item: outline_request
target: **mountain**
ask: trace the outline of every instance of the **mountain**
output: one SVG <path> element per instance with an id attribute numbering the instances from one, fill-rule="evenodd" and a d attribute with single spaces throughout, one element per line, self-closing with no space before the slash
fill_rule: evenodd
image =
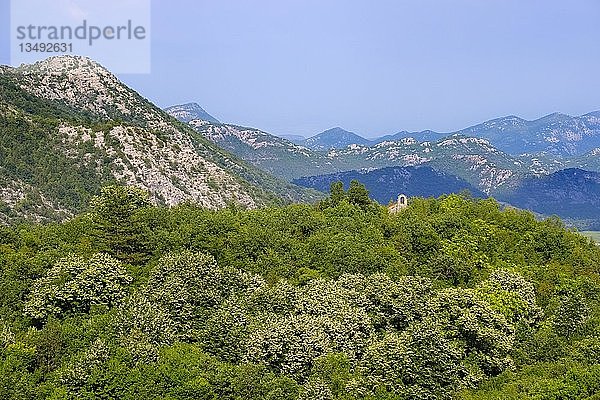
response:
<path id="1" fill-rule="evenodd" d="M 303 145 L 308 148 L 318 151 L 324 151 L 332 149 L 338 149 L 346 147 L 353 144 L 364 145 L 368 145 L 372 142 L 352 132 L 347 131 L 339 127 L 335 127 L 309 138 L 304 141 Z"/>
<path id="2" fill-rule="evenodd" d="M 392 135 L 384 136 L 374 140 L 377 144 L 384 141 L 395 141 L 410 137 L 420 141 L 437 141 L 452 134 L 457 134 L 485 139 L 498 149 L 509 154 L 514 155 L 541 153 L 558 157 L 569 157 L 582 155 L 600 146 L 600 110 L 577 117 L 556 113 L 531 121 L 514 116 L 508 116 L 490 120 L 453 133 L 441 133 L 428 130 L 419 132 L 402 131 Z"/>
<path id="3" fill-rule="evenodd" d="M 565 161 L 565 164 L 571 167 L 578 168 L 591 171 L 600 172 L 600 146 L 583 155 L 569 159 L 570 160 Z"/>
<path id="4" fill-rule="evenodd" d="M 370 168 L 380 168 L 392 166 L 407 166 L 426 165 L 447 173 L 460 177 L 487 194 L 492 194 L 496 191 L 511 185 L 529 172 L 530 159 L 513 157 L 496 149 L 486 140 L 458 135 L 454 135 L 435 142 L 419 142 L 412 138 L 407 138 L 397 141 L 385 141 L 373 146 L 351 145 L 344 149 L 328 151 L 328 157 L 333 160 L 343 160 L 344 164 L 355 166 L 351 169 Z"/>
<path id="5" fill-rule="evenodd" d="M 0 222 L 23 218 L 38 220 L 64 219 L 84 208 L 91 197 L 104 185 L 114 183 L 134 185 L 148 190 L 154 203 L 173 205 L 183 201 L 193 201 L 210 208 L 218 208 L 234 203 L 251 208 L 276 202 L 316 198 L 313 194 L 275 178 L 247 164 L 219 148 L 187 126 L 177 121 L 123 84 L 105 68 L 87 58 L 71 56 L 58 56 L 30 65 L 24 65 L 18 68 L 2 67 L 0 71 Z"/>
<path id="6" fill-rule="evenodd" d="M 293 143 L 287 140 L 256 129 L 226 124 L 214 124 L 200 120 L 195 120 L 188 123 L 201 135 L 246 161 L 277 176 L 290 181 L 299 177 L 322 175 L 366 168 L 374 169 L 395 166 L 429 165 L 438 170 L 461 177 L 483 192 L 491 194 L 527 174 L 529 167 L 533 168 L 538 159 L 524 156 L 517 158 L 498 151 L 488 142 L 482 139 L 468 138 L 457 135 L 435 142 L 419 142 L 411 138 L 407 138 L 397 141 L 386 141 L 372 146 L 355 144 L 339 149 L 332 149 L 327 152 L 317 151 Z M 542 166 L 536 166 L 538 173 L 548 173 Z"/>
<path id="7" fill-rule="evenodd" d="M 401 140 L 405 138 L 412 138 L 420 142 L 431 141 L 437 141 L 441 139 L 445 136 L 449 136 L 449 134 L 445 134 L 429 130 L 423 130 L 425 131 L 416 132 L 402 131 L 392 135 L 388 135 L 377 138 L 372 141 L 375 143 L 381 143 L 387 141 L 397 141 Z"/>
<path id="8" fill-rule="evenodd" d="M 597 148 L 581 156 L 567 158 L 559 156 L 549 147 L 515 147 L 512 154 L 497 147 L 492 141 L 506 144 L 508 139 L 493 133 L 519 131 L 522 135 L 514 140 L 524 140 L 544 127 L 562 125 L 572 117 L 556 114 L 530 122 L 512 116 L 490 121 L 462 131 L 471 136 L 460 133 L 449 135 L 432 131 L 412 132 L 401 132 L 370 141 L 340 128 L 335 128 L 305 140 L 306 147 L 256 129 L 224 124 L 220 125 L 198 120 L 188 122 L 203 136 L 255 166 L 287 180 L 341 173 L 347 171 L 405 166 L 429 166 L 437 171 L 463 179 L 474 188 L 486 194 L 500 197 L 511 193 L 525 179 L 541 177 L 572 166 L 600 172 L 600 152 Z M 591 127 L 597 112 L 574 118 L 587 121 L 587 126 Z M 503 135 L 514 139 L 515 134 L 507 133 Z M 595 136 L 590 134 L 587 140 L 591 140 Z M 490 140 L 475 136 L 488 136 Z M 536 150 L 527 153 L 523 149 Z"/>
<path id="9" fill-rule="evenodd" d="M 581 155 L 595 148 L 600 146 L 600 112 L 595 112 L 576 117 L 558 113 L 551 114 L 536 120 L 529 121 L 513 116 L 495 119 L 463 130 L 459 132 L 464 135 L 485 138 L 500 149 L 511 154 L 544 152 L 563 157 Z"/>
<path id="10" fill-rule="evenodd" d="M 194 120 L 187 123 L 205 138 L 210 140 L 219 146 L 255 166 L 276 176 L 289 180 L 301 174 L 319 174 L 333 172 L 346 167 L 343 161 L 335 164 L 328 159 L 327 155 L 320 152 L 316 152 L 280 137 L 275 136 L 257 129 L 227 124 L 214 124 L 201 120 Z"/>
<path id="11" fill-rule="evenodd" d="M 596 228 L 600 228 L 600 173 L 574 168 L 570 168 L 555 172 L 547 176 L 533 177 L 522 180 L 518 186 L 510 193 L 502 196 L 501 200 L 506 201 L 513 205 L 547 215 L 555 214 L 564 218 L 593 220 L 596 224 Z"/>
<path id="12" fill-rule="evenodd" d="M 173 116 L 179 120 L 186 123 L 195 120 L 202 120 L 214 123 L 219 123 L 221 122 L 208 113 L 200 106 L 196 103 L 186 103 L 188 104 L 177 105 L 166 107 L 164 111 Z"/>
<path id="13" fill-rule="evenodd" d="M 600 229 L 600 173 L 571 168 L 562 170 L 543 176 L 527 176 L 517 181 L 514 186 L 494 194 L 502 202 L 546 216 L 557 215 L 566 219 L 573 224 L 588 229 Z M 487 195 L 460 177 L 425 166 L 409 166 L 356 170 L 294 179 L 293 183 L 327 193 L 332 182 L 341 181 L 346 188 L 355 179 L 364 184 L 370 192 L 370 196 L 382 204 L 387 204 L 397 198 L 398 194 L 405 194 L 409 196 L 434 197 L 468 190 L 473 196 L 483 198 Z"/>
<path id="14" fill-rule="evenodd" d="M 369 191 L 371 197 L 382 204 L 387 204 L 396 199 L 399 194 L 404 194 L 408 196 L 437 197 L 444 194 L 457 193 L 466 190 L 470 191 L 473 196 L 486 198 L 485 194 L 462 179 L 452 175 L 441 172 L 427 166 L 417 166 L 415 167 L 391 167 L 369 170 L 370 169 L 350 171 L 333 174 L 299 178 L 292 181 L 296 184 L 324 192 L 328 191 L 331 183 L 337 181 L 343 182 L 345 187 L 349 186 L 350 182 L 355 179 L 364 184 Z"/>

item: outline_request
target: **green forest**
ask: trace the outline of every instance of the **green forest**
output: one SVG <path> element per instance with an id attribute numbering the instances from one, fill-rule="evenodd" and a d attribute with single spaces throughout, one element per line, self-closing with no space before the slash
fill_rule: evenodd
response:
<path id="1" fill-rule="evenodd" d="M 132 187 L 108 186 L 90 200 L 87 210 L 67 222 L 0 227 L 0 399 L 553 399 L 600 399 L 600 248 L 592 240 L 566 228 L 557 217 L 538 222 L 532 213 L 502 206 L 493 199 L 473 199 L 468 194 L 410 199 L 409 207 L 395 214 L 370 199 L 365 187 L 354 181 L 346 192 L 340 183 L 333 183 L 329 196 L 315 205 L 298 204 L 252 210 L 232 206 L 215 212 L 189 203 L 170 208 L 151 205 L 147 193 Z"/>

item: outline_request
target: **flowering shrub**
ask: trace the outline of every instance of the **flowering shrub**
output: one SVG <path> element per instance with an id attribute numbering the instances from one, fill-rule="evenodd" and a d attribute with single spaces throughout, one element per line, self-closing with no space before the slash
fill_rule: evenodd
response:
<path id="1" fill-rule="evenodd" d="M 247 273 L 231 268 L 226 270 L 218 267 L 214 258 L 209 255 L 187 251 L 172 253 L 161 258 L 156 266 L 152 271 L 148 282 L 144 290 L 144 295 L 151 301 L 162 306 L 174 322 L 177 330 L 181 337 L 190 339 L 197 336 L 198 331 L 207 317 L 208 311 L 216 308 L 233 293 L 251 291 L 262 284 L 262 280 Z"/>
<path id="2" fill-rule="evenodd" d="M 99 305 L 112 306 L 120 302 L 127 294 L 126 286 L 133 280 L 119 261 L 106 254 L 98 253 L 87 260 L 75 255 L 61 259 L 49 270 L 45 276 L 35 281 L 24 307 L 24 314 L 41 321 L 50 315 L 61 315 L 68 312 L 88 312 L 92 305 Z"/>

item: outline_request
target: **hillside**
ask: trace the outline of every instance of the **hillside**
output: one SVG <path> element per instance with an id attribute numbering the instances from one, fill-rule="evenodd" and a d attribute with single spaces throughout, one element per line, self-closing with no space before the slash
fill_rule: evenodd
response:
<path id="1" fill-rule="evenodd" d="M 531 213 L 502 207 L 492 199 L 471 199 L 456 195 L 412 200 L 405 210 L 392 215 L 365 196 L 365 188 L 355 184 L 347 191 L 337 189 L 317 207 L 301 204 L 252 210 L 234 209 L 212 210 L 188 204 L 167 208 L 151 206 L 142 191 L 125 187 L 107 187 L 92 201 L 89 211 L 64 223 L 0 228 L 0 399 L 167 399 L 280 400 L 501 399 L 590 399 L 600 391 L 599 339 L 600 329 L 600 247 L 554 220 L 537 221 Z"/>
<path id="2" fill-rule="evenodd" d="M 573 157 L 585 154 L 600 146 L 600 111 L 578 116 L 573 116 L 557 113 L 551 114 L 535 120 L 527 120 L 514 116 L 509 116 L 493 119 L 458 131 L 445 133 L 428 130 L 414 132 L 404 131 L 371 139 L 367 139 L 339 128 L 331 129 L 304 141 L 305 146 L 314 150 L 323 151 L 333 149 L 341 149 L 351 145 L 373 146 L 385 142 L 396 142 L 408 138 L 412 138 L 420 142 L 436 142 L 455 134 L 487 140 L 491 145 L 504 152 L 515 156 L 523 154 L 545 154 L 555 157 Z"/>
<path id="3" fill-rule="evenodd" d="M 480 191 L 462 179 L 433 169 L 427 166 L 418 166 L 414 167 L 389 167 L 381 169 L 350 171 L 333 174 L 299 178 L 292 181 L 296 184 L 328 193 L 331 183 L 341 181 L 347 189 L 353 179 L 365 185 L 371 198 L 386 206 L 391 201 L 395 201 L 399 194 L 404 194 L 410 197 L 438 197 L 445 194 L 458 193 L 468 190 L 474 197 L 486 197 L 484 193 Z"/>
<path id="4" fill-rule="evenodd" d="M 600 147 L 598 147 L 585 154 L 578 157 L 575 157 L 565 161 L 565 165 L 574 168 L 579 168 L 591 171 L 600 172 Z"/>
<path id="5" fill-rule="evenodd" d="M 411 138 L 364 145 L 353 144 L 340 149 L 332 149 L 326 152 L 313 150 L 254 128 L 241 127 L 227 124 L 215 124 L 200 120 L 187 122 L 201 135 L 253 165 L 289 181 L 306 176 L 314 176 L 368 168 L 381 168 L 393 166 L 404 166 L 427 165 L 445 173 L 458 176 L 466 181 L 478 190 L 491 194 L 513 184 L 531 171 L 538 174 L 548 173 L 553 166 L 539 163 L 539 157 L 528 156 L 514 157 L 497 150 L 485 140 L 455 135 L 435 142 L 419 142 Z"/>
<path id="6" fill-rule="evenodd" d="M 388 141 L 380 143 L 371 147 L 354 145 L 338 150 L 332 150 L 328 153 L 328 157 L 333 160 L 343 160 L 346 165 L 352 165 L 354 169 L 365 168 L 380 168 L 392 166 L 407 166 L 426 165 L 446 173 L 460 177 L 478 189 L 488 194 L 495 192 L 513 184 L 528 172 L 530 160 L 517 159 L 496 149 L 488 142 L 482 139 L 466 137 L 457 135 L 434 142 L 419 142 L 411 138 L 407 138 L 397 141 Z"/>
<path id="7" fill-rule="evenodd" d="M 17 68 L 3 67 L 0 74 L 0 166 L 2 185 L 0 193 L 0 220 L 5 221 L 17 218 L 31 218 L 37 220 L 65 218 L 82 209 L 102 185 L 115 182 L 137 186 L 149 191 L 152 200 L 158 204 L 172 205 L 189 200 L 210 208 L 218 208 L 234 203 L 250 208 L 275 202 L 314 198 L 312 194 L 274 178 L 244 163 L 173 119 L 122 83 L 108 71 L 93 61 L 82 57 L 60 56 Z"/>
<path id="8" fill-rule="evenodd" d="M 417 194 L 427 196 L 458 192 L 465 187 L 477 196 L 493 196 L 516 206 L 532 210 L 543 215 L 557 214 L 569 219 L 572 224 L 588 228 L 596 226 L 600 220 L 600 215 L 594 211 L 595 193 L 588 191 L 587 183 L 579 180 L 570 183 L 569 193 L 578 194 L 575 203 L 560 192 L 561 182 L 549 183 L 551 188 L 544 192 L 547 202 L 537 198 L 542 192 L 536 193 L 540 188 L 533 182 L 552 182 L 558 172 L 572 166 L 586 168 L 592 171 L 600 169 L 596 149 L 582 156 L 566 159 L 544 152 L 513 156 L 497 149 L 488 140 L 456 134 L 433 141 L 419 141 L 411 137 L 362 145 L 354 144 L 325 152 L 312 150 L 256 129 L 224 124 L 214 124 L 200 120 L 188 122 L 203 136 L 248 162 L 279 177 L 301 185 L 323 191 L 327 190 L 332 180 L 341 179 L 346 185 L 354 178 L 366 184 L 377 200 L 386 203 L 397 195 L 398 190 L 389 188 L 392 183 L 403 187 L 401 182 L 392 182 L 394 178 L 386 173 L 390 171 L 407 171 L 402 169 L 384 170 L 391 167 L 425 166 L 453 179 L 458 179 L 460 188 L 454 187 L 452 182 L 440 181 L 435 174 L 424 175 L 418 180 L 422 188 L 412 187 Z M 420 135 L 421 139 L 433 138 L 438 134 L 426 130 Z M 385 174 L 385 178 L 379 182 L 372 177 L 380 173 Z M 546 180 L 547 175 L 557 173 Z M 434 190 L 438 186 L 444 190 Z"/>
<path id="9" fill-rule="evenodd" d="M 255 128 L 244 127 L 228 124 L 216 124 L 201 120 L 188 121 L 188 125 L 205 138 L 247 162 L 278 177 L 290 181 L 295 177 L 304 174 L 316 174 L 333 172 L 349 167 L 342 161 L 333 161 L 329 159 L 325 153 L 317 152 L 283 138 L 268 133 Z"/>

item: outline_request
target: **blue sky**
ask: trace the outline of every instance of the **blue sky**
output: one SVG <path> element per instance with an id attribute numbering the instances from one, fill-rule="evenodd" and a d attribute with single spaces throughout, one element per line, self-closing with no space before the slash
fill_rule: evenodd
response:
<path id="1" fill-rule="evenodd" d="M 240 0 L 232 1 L 152 0 L 152 73 L 148 75 L 120 75 L 121 79 L 161 107 L 195 100 L 220 120 L 259 128 L 277 134 L 300 134 L 308 136 L 334 126 L 340 126 L 367 136 L 376 136 L 406 130 L 434 129 L 440 131 L 452 131 L 495 117 L 512 114 L 531 119 L 556 111 L 580 115 L 600 108 L 600 0 L 541 1 L 515 0 L 418 0 L 411 1 L 297 0 Z M 0 0 L 2 63 L 8 63 L 8 0 Z"/>

